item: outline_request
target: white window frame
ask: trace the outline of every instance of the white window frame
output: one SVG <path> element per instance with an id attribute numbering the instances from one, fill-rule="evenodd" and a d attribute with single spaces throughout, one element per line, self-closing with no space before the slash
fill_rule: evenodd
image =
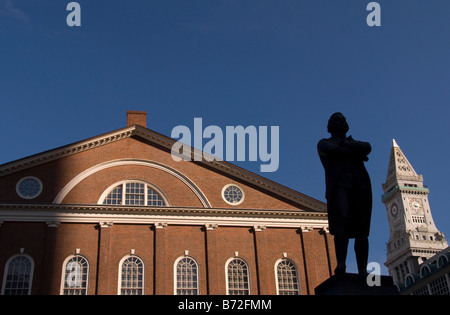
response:
<path id="1" fill-rule="evenodd" d="M 122 201 L 121 205 L 129 206 L 125 204 L 126 186 L 126 184 L 131 183 L 137 183 L 146 185 L 145 191 L 144 194 L 144 205 L 142 206 L 147 206 L 148 200 L 148 188 L 150 188 L 159 194 L 163 200 L 165 204 L 164 207 L 169 206 L 169 202 L 166 196 L 165 195 L 159 188 L 152 184 L 148 182 L 140 180 L 135 179 L 133 180 L 125 180 L 117 182 L 108 187 L 99 198 L 98 203 L 99 204 L 103 205 L 103 203 L 106 198 L 117 186 L 122 185 Z"/>
<path id="2" fill-rule="evenodd" d="M 144 260 L 140 257 L 136 255 L 132 254 L 134 255 L 127 255 L 122 258 L 119 263 L 118 283 L 118 295 L 122 295 L 121 291 L 122 289 L 122 278 L 123 264 L 127 259 L 132 258 L 134 258 L 139 259 L 142 265 L 142 285 L 140 288 L 136 287 L 136 289 L 140 289 L 143 293 L 140 295 L 145 295 L 145 265 Z"/>
<path id="3" fill-rule="evenodd" d="M 9 266 L 13 259 L 17 258 L 18 257 L 23 257 L 27 258 L 30 262 L 31 266 L 30 265 L 29 284 L 27 292 L 27 295 L 30 295 L 31 293 L 33 281 L 34 271 L 34 266 L 35 266 L 33 258 L 29 255 L 25 254 L 17 254 L 12 256 L 6 261 L 3 277 L 3 281 L 1 291 L 1 295 L 5 294 L 7 278 L 8 278 L 8 272 Z"/>
<path id="4" fill-rule="evenodd" d="M 223 187 L 221 194 L 223 200 L 228 204 L 234 206 L 240 205 L 244 201 L 245 197 L 245 193 L 243 188 L 241 186 L 234 183 L 230 184 L 228 184 Z M 228 201 L 225 197 L 225 191 L 230 187 L 234 187 L 238 188 L 241 192 L 242 194 L 242 198 L 237 202 L 232 202 Z"/>
<path id="5" fill-rule="evenodd" d="M 200 272 L 199 265 L 196 259 L 195 260 L 192 256 L 184 255 L 185 256 L 181 256 L 176 259 L 174 265 L 174 295 L 178 295 L 177 291 L 178 291 L 179 288 L 177 286 L 177 275 L 178 277 L 177 271 L 177 267 L 179 262 L 184 259 L 190 259 L 194 262 L 196 266 L 197 274 L 196 288 L 197 292 L 196 295 L 200 295 Z M 189 288 L 188 288 L 185 290 L 189 290 Z"/>
<path id="6" fill-rule="evenodd" d="M 297 264 L 291 259 L 287 258 L 279 258 L 275 263 L 274 268 L 276 285 L 276 289 L 277 295 L 280 295 L 280 291 L 278 277 L 278 266 L 281 262 L 286 261 L 290 262 L 294 267 L 295 269 L 295 275 L 297 280 L 297 284 L 298 290 L 297 288 L 298 295 L 301 295 L 301 290 L 300 283 L 299 272 Z"/>
<path id="7" fill-rule="evenodd" d="M 85 295 L 88 295 L 89 283 L 90 269 L 90 265 L 89 261 L 85 256 L 78 254 L 74 255 L 71 255 L 66 258 L 63 263 L 62 269 L 61 280 L 60 295 L 64 295 L 64 290 L 67 289 L 65 286 L 67 274 L 66 271 L 67 265 L 70 260 L 74 258 L 79 257 L 83 258 L 86 262 L 87 263 L 86 278 L 86 285 L 84 289 L 85 291 Z"/>
<path id="8" fill-rule="evenodd" d="M 42 192 L 43 190 L 43 186 L 42 181 L 38 178 L 34 176 L 25 176 L 18 181 L 16 185 L 16 193 L 23 199 L 27 199 L 29 200 L 37 198 Z M 30 179 L 37 181 L 37 182 L 39 185 L 39 191 L 33 196 L 28 196 L 22 195 L 19 188 L 23 181 L 27 180 Z"/>
<path id="9" fill-rule="evenodd" d="M 246 260 L 241 257 L 236 256 L 228 259 L 225 264 L 225 269 L 226 289 L 226 295 L 230 295 L 229 285 L 229 281 L 228 268 L 230 263 L 234 260 L 239 260 L 243 261 L 247 268 L 248 288 L 248 295 L 251 295 L 251 274 L 249 265 Z"/>

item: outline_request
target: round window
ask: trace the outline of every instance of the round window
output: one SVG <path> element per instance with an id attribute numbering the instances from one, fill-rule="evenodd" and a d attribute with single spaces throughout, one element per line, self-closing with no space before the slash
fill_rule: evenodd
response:
<path id="1" fill-rule="evenodd" d="M 224 187 L 222 191 L 222 196 L 223 198 L 228 204 L 233 205 L 237 205 L 243 202 L 244 198 L 244 193 L 242 189 L 236 185 L 232 184 L 229 184 Z"/>
<path id="2" fill-rule="evenodd" d="M 16 186 L 16 191 L 20 197 L 24 198 L 25 199 L 33 199 L 40 195 L 42 191 L 42 183 L 38 178 L 29 176 L 30 177 L 25 177 L 19 180 L 19 181 Z"/>

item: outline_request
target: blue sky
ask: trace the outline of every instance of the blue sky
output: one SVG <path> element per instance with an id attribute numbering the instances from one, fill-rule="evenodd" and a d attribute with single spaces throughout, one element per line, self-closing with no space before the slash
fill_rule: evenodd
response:
<path id="1" fill-rule="evenodd" d="M 3 147 L 0 164 L 119 128 L 125 125 L 126 110 L 144 110 L 148 112 L 148 127 L 168 136 L 176 125 L 193 126 L 194 117 L 202 117 L 204 126 L 280 126 L 280 166 L 276 172 L 261 175 L 324 202 L 324 173 L 316 151 L 317 140 L 327 136 L 326 125 L 329 115 L 338 110 L 346 114 L 353 138 L 369 141 L 373 149 L 367 167 L 372 179 L 374 202 L 372 219 L 370 260 L 384 263 L 386 256 L 385 245 L 389 236 L 385 207 L 381 201 L 381 184 L 385 181 L 392 138 L 396 140 L 418 173 L 423 174 L 430 191 L 429 199 L 436 226 L 449 237 L 448 180 L 450 175 L 447 159 L 449 155 L 450 43 L 450 2 L 430 0 L 377 1 L 381 6 L 381 27 L 369 27 L 366 23 L 368 1 L 302 0 L 107 0 L 78 1 L 81 7 L 81 27 L 69 27 L 66 23 L 68 1 L 22 0 L 0 0 L 0 142 Z M 260 163 L 245 162 L 237 164 L 258 174 Z M 355 268 L 350 256 L 349 269 Z"/>

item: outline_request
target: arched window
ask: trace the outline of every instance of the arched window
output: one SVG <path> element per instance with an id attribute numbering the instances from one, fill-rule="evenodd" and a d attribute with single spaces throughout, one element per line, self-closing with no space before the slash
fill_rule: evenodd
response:
<path id="1" fill-rule="evenodd" d="M 110 186 L 101 196 L 99 203 L 107 205 L 119 205 L 164 206 L 168 205 L 167 199 L 164 196 L 157 188 L 145 182 L 139 181 L 123 181 Z"/>
<path id="2" fill-rule="evenodd" d="M 119 293 L 121 295 L 144 295 L 144 266 L 143 262 L 139 257 L 135 256 L 126 256 L 121 260 L 120 267 Z"/>
<path id="3" fill-rule="evenodd" d="M 34 265 L 34 261 L 30 256 L 21 254 L 12 257 L 6 262 L 1 294 L 6 295 L 29 295 L 31 291 L 33 277 Z"/>
<path id="4" fill-rule="evenodd" d="M 199 287 L 198 266 L 197 262 L 193 258 L 184 256 L 179 258 L 175 263 L 175 295 L 199 295 Z"/>
<path id="5" fill-rule="evenodd" d="M 277 291 L 279 295 L 299 295 L 300 293 L 299 286 L 297 269 L 295 265 L 291 260 L 287 259 L 282 259 L 275 263 L 276 267 Z"/>
<path id="6" fill-rule="evenodd" d="M 431 269 L 429 265 L 423 264 L 420 269 L 420 275 L 422 278 L 430 274 L 431 273 Z"/>
<path id="7" fill-rule="evenodd" d="M 445 254 L 441 254 L 438 259 L 437 266 L 439 268 L 440 268 L 449 262 L 448 256 Z"/>
<path id="8" fill-rule="evenodd" d="M 244 260 L 240 258 L 232 258 L 227 262 L 226 267 L 227 291 L 227 295 L 250 295 L 250 280 L 248 264 Z"/>
<path id="9" fill-rule="evenodd" d="M 88 260 L 84 257 L 80 255 L 76 255 L 74 256 L 69 256 L 63 265 L 63 275 L 61 293 L 63 295 L 87 295 L 88 288 L 89 268 L 89 264 Z"/>
<path id="10" fill-rule="evenodd" d="M 411 286 L 414 282 L 415 284 L 415 279 L 413 275 L 412 274 L 408 274 L 405 279 L 405 282 L 406 286 Z"/>

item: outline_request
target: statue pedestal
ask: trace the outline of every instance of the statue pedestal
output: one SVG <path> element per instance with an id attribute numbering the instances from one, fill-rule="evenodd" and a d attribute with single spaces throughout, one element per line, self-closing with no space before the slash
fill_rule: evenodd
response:
<path id="1" fill-rule="evenodd" d="M 398 295 L 398 291 L 395 285 L 394 285 L 390 276 L 380 276 L 380 286 L 369 286 L 366 281 L 366 277 L 355 274 L 346 273 L 342 275 L 334 275 L 315 288 L 315 294 L 318 295 Z M 370 279 L 375 276 L 370 275 Z"/>

